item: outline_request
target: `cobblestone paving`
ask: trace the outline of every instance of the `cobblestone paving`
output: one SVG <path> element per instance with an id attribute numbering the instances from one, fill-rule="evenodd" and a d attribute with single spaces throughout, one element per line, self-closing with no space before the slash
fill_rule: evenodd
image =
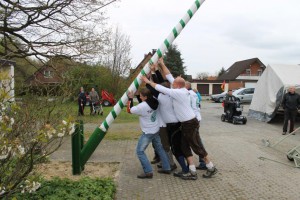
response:
<path id="1" fill-rule="evenodd" d="M 249 199 L 283 199 L 296 200 L 300 199 L 300 169 L 295 167 L 294 163 L 287 160 L 285 152 L 297 145 L 300 145 L 300 131 L 296 135 L 288 138 L 275 148 L 265 147 L 261 140 L 268 138 L 273 145 L 281 136 L 282 126 L 282 121 L 269 124 L 249 119 L 246 125 L 235 125 L 221 121 L 220 116 L 222 112 L 221 104 L 211 103 L 206 102 L 202 104 L 202 118 L 200 132 L 209 155 L 219 171 L 214 178 L 208 179 L 203 179 L 202 176 L 203 171 L 198 171 L 198 180 L 194 181 L 184 181 L 171 175 L 159 174 L 156 171 L 152 180 L 141 180 L 136 178 L 136 175 L 142 172 L 140 164 L 135 154 L 136 141 L 108 141 L 104 139 L 90 159 L 90 161 L 99 162 L 120 162 L 120 168 L 116 198 L 118 200 L 129 199 L 144 200 L 157 200 L 161 199 L 165 200 L 186 199 L 221 199 L 227 200 L 236 199 L 240 200 Z M 62 148 L 51 157 L 54 159 L 71 160 L 70 144 L 67 141 L 63 148 Z M 151 146 L 147 151 L 150 160 L 153 156 L 153 151 Z M 243 114 L 246 115 L 249 105 L 245 105 Z M 268 159 L 262 160 L 258 157 L 264 157 Z M 157 171 L 156 165 L 153 170 Z M 298 122 L 296 128 L 300 125 Z"/>

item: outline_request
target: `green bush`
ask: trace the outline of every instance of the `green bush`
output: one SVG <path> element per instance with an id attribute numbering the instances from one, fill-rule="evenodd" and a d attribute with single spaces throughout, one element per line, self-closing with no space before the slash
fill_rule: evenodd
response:
<path id="1" fill-rule="evenodd" d="M 30 194 L 30 193 L 19 194 L 15 195 L 13 199 L 17 199 L 44 200 L 58 200 L 56 199 L 63 200 L 80 200 L 80 199 L 84 200 L 88 199 L 99 200 L 110 200 L 114 198 L 115 190 L 116 192 L 116 187 L 112 179 L 108 178 L 102 179 L 93 179 L 86 177 L 78 181 L 74 181 L 66 179 L 55 178 L 49 181 L 42 181 L 41 187 L 35 192 Z"/>

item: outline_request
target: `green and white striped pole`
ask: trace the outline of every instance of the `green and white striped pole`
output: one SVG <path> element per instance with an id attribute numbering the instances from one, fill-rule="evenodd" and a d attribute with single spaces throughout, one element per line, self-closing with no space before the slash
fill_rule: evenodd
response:
<path id="1" fill-rule="evenodd" d="M 161 58 L 166 51 L 183 29 L 205 0 L 196 0 L 190 8 L 179 22 L 173 29 L 169 36 L 164 41 L 160 47 L 144 67 L 139 74 L 131 84 L 128 89 L 123 95 L 106 118 L 104 122 L 98 127 L 95 130 L 87 142 L 84 146 L 81 152 L 81 165 L 84 166 L 84 165 L 99 144 L 105 135 L 109 127 L 119 114 L 126 105 L 128 100 L 127 91 L 131 91 L 134 92 L 137 90 L 141 83 L 140 77 L 149 73 L 150 71 L 149 65 L 157 62 L 159 58 Z"/>

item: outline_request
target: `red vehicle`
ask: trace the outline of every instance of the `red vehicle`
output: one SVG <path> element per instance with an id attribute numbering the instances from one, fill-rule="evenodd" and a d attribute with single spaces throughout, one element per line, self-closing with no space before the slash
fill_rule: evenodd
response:
<path id="1" fill-rule="evenodd" d="M 105 106 L 111 106 L 115 105 L 117 101 L 115 100 L 113 95 L 112 93 L 108 93 L 106 90 L 102 90 L 101 93 L 102 100 L 100 101 L 102 101 L 102 105 Z"/>

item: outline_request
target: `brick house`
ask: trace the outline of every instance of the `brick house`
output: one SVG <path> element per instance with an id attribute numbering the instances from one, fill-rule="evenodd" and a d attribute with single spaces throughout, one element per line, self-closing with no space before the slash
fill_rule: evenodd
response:
<path id="1" fill-rule="evenodd" d="M 7 101 L 14 101 L 15 99 L 15 87 L 14 72 L 14 68 L 16 63 L 13 61 L 8 60 L 0 59 L 0 90 L 3 90 L 0 92 L 4 92 L 8 97 Z"/>
<path id="2" fill-rule="evenodd" d="M 58 85 L 61 83 L 62 83 L 61 71 L 53 68 L 53 67 L 46 65 L 45 65 L 38 70 L 25 81 L 26 83 L 27 84 L 32 86 L 49 85 Z"/>
<path id="3" fill-rule="evenodd" d="M 221 88 L 222 83 L 225 81 L 225 92 L 229 89 L 237 89 L 243 87 L 255 87 L 256 83 L 266 67 L 258 58 L 254 58 L 250 59 L 236 62 L 230 67 L 220 76 L 216 78 L 210 77 L 209 79 L 205 80 L 194 79 L 191 81 L 192 85 L 192 88 L 197 88 L 200 93 L 205 96 L 209 95 L 222 93 L 223 91 Z"/>
<path id="4" fill-rule="evenodd" d="M 251 58 L 253 59 L 249 59 L 236 62 L 229 68 L 220 76 L 219 76 L 217 80 L 221 81 L 225 81 L 228 89 L 237 89 L 243 87 L 255 87 L 258 80 L 262 74 L 266 67 L 258 58 Z"/>

